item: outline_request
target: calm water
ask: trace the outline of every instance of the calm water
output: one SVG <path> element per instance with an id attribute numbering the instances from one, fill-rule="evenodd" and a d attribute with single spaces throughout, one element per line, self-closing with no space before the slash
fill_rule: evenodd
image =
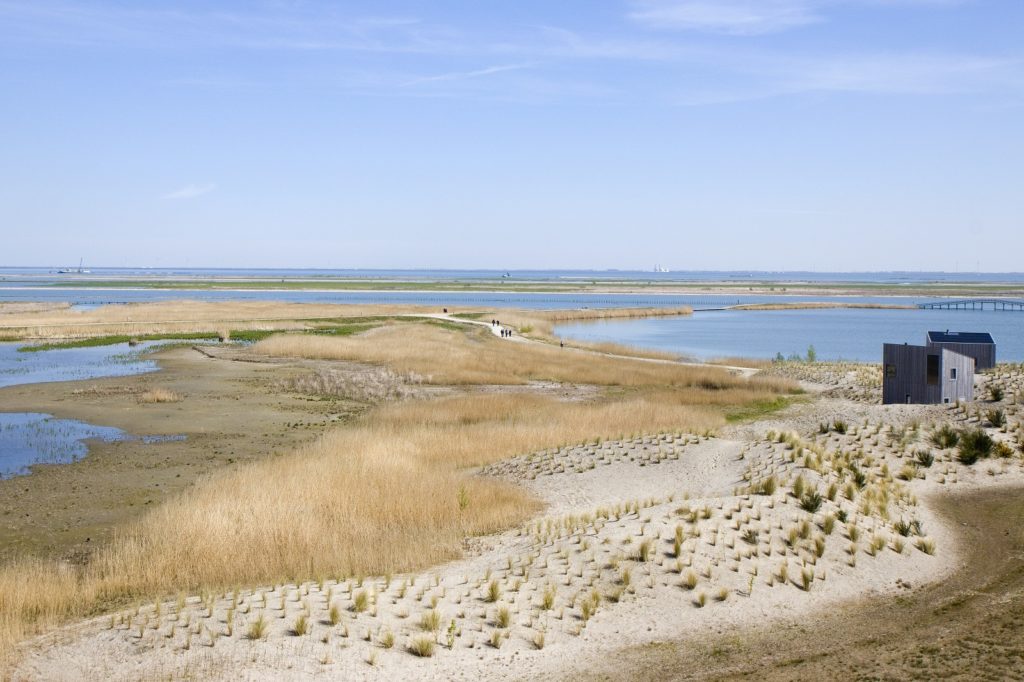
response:
<path id="1" fill-rule="evenodd" d="M 509 284 L 524 281 L 564 283 L 625 281 L 659 283 L 704 281 L 741 282 L 855 282 L 875 284 L 909 284 L 935 282 L 1024 282 L 1024 273 L 972 273 L 908 272 L 857 273 L 736 271 L 661 272 L 618 270 L 470 270 L 272 269 L 136 268 L 113 268 L 91 267 L 88 275 L 59 275 L 54 268 L 0 268 L 0 301 L 65 301 L 80 306 L 188 299 L 209 301 L 264 300 L 291 302 L 371 304 L 410 304 L 444 307 L 475 306 L 539 309 L 591 307 L 676 306 L 710 307 L 759 302 L 821 300 L 821 297 L 736 295 L 694 296 L 627 294 L 536 294 L 512 292 L 460 292 L 274 291 L 130 290 L 52 287 L 53 283 L 72 284 L 76 281 L 125 279 L 210 278 L 295 278 L 306 279 L 331 278 L 420 282 L 501 280 L 507 274 Z M 845 298 L 852 301 L 879 301 L 875 298 Z M 918 299 L 906 299 L 902 302 L 917 303 Z"/>
<path id="2" fill-rule="evenodd" d="M 997 356 L 1000 361 L 1024 361 L 1024 312 L 852 309 L 830 310 L 742 311 L 699 312 L 683 318 L 655 318 L 562 325 L 556 330 L 559 335 L 589 341 L 607 341 L 674 352 L 701 359 L 734 356 L 770 359 L 780 352 L 785 355 L 805 353 L 809 345 L 813 345 L 820 359 L 880 362 L 882 342 L 923 344 L 927 330 L 988 331 L 997 342 Z"/>
<path id="3" fill-rule="evenodd" d="M 73 420 L 56 419 L 47 414 L 29 413 L 0 413 L 0 479 L 29 473 L 29 467 L 34 464 L 59 464 L 77 461 L 88 454 L 87 438 L 111 441 L 122 439 L 126 434 L 116 428 L 96 426 Z"/>
<path id="4" fill-rule="evenodd" d="M 124 376 L 156 371 L 158 367 L 155 362 L 141 358 L 139 354 L 161 342 L 147 342 L 130 349 L 127 343 L 96 347 L 64 349 L 36 352 L 18 352 L 19 343 L 0 343 L 0 387 L 35 383 L 89 379 L 116 376 Z"/>
<path id="5" fill-rule="evenodd" d="M 68 302 L 78 307 L 94 307 L 98 305 L 153 302 L 177 300 L 226 301 L 267 301 L 313 303 L 426 305 L 441 308 L 474 307 L 537 309 L 568 309 L 588 307 L 663 307 L 690 306 L 696 308 L 708 308 L 751 303 L 820 301 L 829 297 L 813 296 L 782 296 L 626 294 L 487 292 L 339 291 L 153 290 L 138 290 L 12 287 L 0 283 L 0 301 Z M 922 301 L 918 298 L 890 297 L 841 297 L 848 302 L 914 304 Z"/>
<path id="6" fill-rule="evenodd" d="M 0 479 L 30 473 L 30 466 L 37 464 L 65 464 L 77 461 L 88 455 L 88 439 L 108 441 L 141 440 L 147 443 L 152 443 L 185 440 L 184 435 L 134 437 L 117 428 L 98 426 L 74 420 L 58 419 L 43 413 L 0 413 Z"/>

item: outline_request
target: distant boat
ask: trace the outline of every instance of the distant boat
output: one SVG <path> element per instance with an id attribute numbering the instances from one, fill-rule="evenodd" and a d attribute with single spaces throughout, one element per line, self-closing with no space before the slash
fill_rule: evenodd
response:
<path id="1" fill-rule="evenodd" d="M 670 272 L 669 269 L 663 267 L 659 265 L 655 265 L 654 268 L 654 272 L 659 273 L 666 273 Z"/>
<path id="2" fill-rule="evenodd" d="M 91 271 L 87 269 L 83 269 L 83 259 L 80 259 L 80 263 L 77 269 L 65 268 L 58 270 L 58 274 L 90 274 Z"/>

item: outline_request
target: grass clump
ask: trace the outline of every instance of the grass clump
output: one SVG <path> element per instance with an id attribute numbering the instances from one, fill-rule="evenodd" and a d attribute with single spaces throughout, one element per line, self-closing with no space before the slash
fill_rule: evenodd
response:
<path id="1" fill-rule="evenodd" d="M 987 410 L 986 417 L 991 426 L 995 428 L 1002 428 L 1006 423 L 1006 419 L 1005 412 L 1000 409 Z"/>
<path id="2" fill-rule="evenodd" d="M 541 608 L 545 611 L 549 611 L 553 609 L 556 597 L 556 591 L 554 586 L 549 584 L 545 588 L 542 594 L 541 601 Z"/>
<path id="3" fill-rule="evenodd" d="M 958 461 L 966 465 L 972 465 L 980 459 L 988 458 L 992 453 L 994 442 L 991 437 L 981 429 L 967 429 L 960 434 L 958 452 Z"/>
<path id="4" fill-rule="evenodd" d="M 751 486 L 751 492 L 757 495 L 770 496 L 774 494 L 778 487 L 778 483 L 777 479 L 774 475 L 757 482 Z"/>
<path id="5" fill-rule="evenodd" d="M 361 613 L 366 611 L 369 605 L 369 593 L 365 590 L 359 590 L 353 596 L 352 610 L 357 613 Z"/>
<path id="6" fill-rule="evenodd" d="M 309 633 L 310 627 L 309 618 L 303 613 L 298 616 L 292 626 L 292 633 L 296 636 L 303 636 Z"/>
<path id="7" fill-rule="evenodd" d="M 821 507 L 823 500 L 821 495 L 815 491 L 815 492 L 806 493 L 800 501 L 800 507 L 805 511 L 812 513 L 817 512 Z"/>
<path id="8" fill-rule="evenodd" d="M 487 591 L 485 595 L 485 601 L 489 603 L 497 602 L 501 596 L 501 588 L 497 579 L 492 579 L 488 584 Z"/>
<path id="9" fill-rule="evenodd" d="M 932 432 L 930 439 L 933 445 L 940 449 L 946 449 L 954 447 L 958 444 L 960 435 L 950 424 L 943 424 L 940 428 Z"/>
<path id="10" fill-rule="evenodd" d="M 183 400 L 182 396 L 179 394 L 164 388 L 154 388 L 139 395 L 138 401 L 143 404 L 176 403 Z"/>
<path id="11" fill-rule="evenodd" d="M 409 651 L 414 655 L 421 658 L 432 657 L 435 652 L 436 643 L 432 636 L 421 635 L 411 639 L 408 645 Z"/>
<path id="12" fill-rule="evenodd" d="M 419 625 L 421 630 L 434 633 L 436 634 L 441 629 L 442 617 L 440 613 L 437 609 L 432 609 L 422 614 Z"/>
<path id="13" fill-rule="evenodd" d="M 247 638 L 254 641 L 263 639 L 268 634 L 268 622 L 262 611 L 258 617 L 249 624 L 246 634 Z"/>

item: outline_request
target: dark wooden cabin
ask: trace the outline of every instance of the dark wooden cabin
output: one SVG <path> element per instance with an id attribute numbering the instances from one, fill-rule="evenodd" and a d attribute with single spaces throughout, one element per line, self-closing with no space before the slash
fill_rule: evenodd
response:
<path id="1" fill-rule="evenodd" d="M 883 344 L 883 404 L 935 404 L 973 400 L 975 361 L 973 357 L 942 347 L 901 344 Z"/>
<path id="2" fill-rule="evenodd" d="M 996 364 L 996 346 L 991 334 L 982 332 L 952 332 L 948 331 L 943 332 L 939 331 L 930 331 L 927 335 L 927 346 L 943 348 L 974 358 L 976 371 L 993 368 Z"/>

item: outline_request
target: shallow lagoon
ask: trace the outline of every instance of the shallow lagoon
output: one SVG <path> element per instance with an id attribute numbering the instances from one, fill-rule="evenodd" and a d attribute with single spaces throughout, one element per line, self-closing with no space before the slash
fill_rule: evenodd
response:
<path id="1" fill-rule="evenodd" d="M 0 343 L 0 387 L 47 382 L 80 380 L 116 376 L 125 376 L 155 371 L 159 368 L 154 361 L 141 358 L 141 353 L 162 342 L 147 342 L 132 348 L 126 343 L 105 346 L 62 349 L 34 352 L 19 352 L 20 343 Z"/>
<path id="2" fill-rule="evenodd" d="M 77 461 L 89 454 L 87 440 L 96 439 L 109 442 L 131 440 L 140 440 L 146 443 L 155 443 L 185 440 L 185 435 L 133 436 L 117 428 L 92 425 L 75 420 L 59 419 L 47 414 L 37 413 L 0 413 L 0 479 L 30 473 L 30 466 L 36 464 L 65 464 Z"/>
<path id="3" fill-rule="evenodd" d="M 923 344 L 926 331 L 933 330 L 987 331 L 995 338 L 998 361 L 1024 362 L 1024 313 L 996 311 L 898 310 L 878 309 L 802 310 L 697 312 L 687 317 L 616 320 L 569 324 L 557 327 L 556 334 L 585 341 L 610 342 L 669 351 L 700 359 L 728 357 L 771 358 L 778 353 L 803 355 L 810 344 L 814 346 L 819 359 L 880 362 L 883 342 Z"/>
<path id="4" fill-rule="evenodd" d="M 34 464 L 61 464 L 77 461 L 88 454 L 87 438 L 111 441 L 123 439 L 126 434 L 119 429 L 92 425 L 73 420 L 54 419 L 51 415 L 35 413 L 0 413 L 0 479 L 29 473 L 29 467 Z"/>

